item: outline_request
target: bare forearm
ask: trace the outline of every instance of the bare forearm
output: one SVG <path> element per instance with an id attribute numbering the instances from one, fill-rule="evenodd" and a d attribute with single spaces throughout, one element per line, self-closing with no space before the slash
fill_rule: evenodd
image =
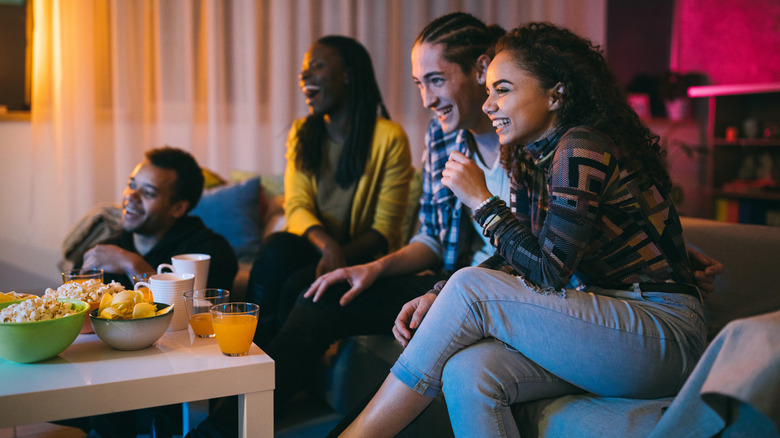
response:
<path id="1" fill-rule="evenodd" d="M 381 271 L 380 277 L 414 274 L 425 270 L 434 268 L 441 261 L 439 256 L 427 246 L 420 242 L 412 242 L 397 251 L 387 255 L 374 262 L 380 267 Z"/>
<path id="2" fill-rule="evenodd" d="M 368 260 L 374 255 L 383 252 L 387 250 L 387 241 L 382 234 L 372 229 L 365 233 L 356 237 L 341 248 L 345 258 L 348 262 L 353 263 Z"/>
<path id="3" fill-rule="evenodd" d="M 324 253 L 334 248 L 339 247 L 338 243 L 320 226 L 313 226 L 306 230 L 304 235 L 309 241 L 320 253 Z"/>

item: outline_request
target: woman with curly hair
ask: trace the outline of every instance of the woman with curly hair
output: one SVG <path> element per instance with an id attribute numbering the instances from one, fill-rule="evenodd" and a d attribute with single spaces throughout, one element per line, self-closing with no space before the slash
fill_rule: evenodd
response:
<path id="1" fill-rule="evenodd" d="M 491 195 L 475 165 L 458 152 L 451 153 L 442 180 L 472 212 L 498 253 L 479 267 L 465 268 L 455 273 L 444 285 L 406 304 L 395 322 L 394 335 L 406 347 L 377 394 L 343 436 L 393 436 L 416 417 L 440 392 L 444 394 L 456 436 L 520 436 L 509 405 L 516 403 L 580 392 L 614 397 L 653 398 L 675 394 L 693 368 L 705 345 L 705 327 L 701 301 L 684 245 L 680 220 L 669 195 L 670 181 L 658 143 L 627 104 L 598 47 L 571 32 L 542 22 L 519 27 L 500 39 L 487 73 L 488 97 L 482 108 L 492 121 L 502 145 L 502 160 L 510 173 L 512 188 L 509 201 Z"/>

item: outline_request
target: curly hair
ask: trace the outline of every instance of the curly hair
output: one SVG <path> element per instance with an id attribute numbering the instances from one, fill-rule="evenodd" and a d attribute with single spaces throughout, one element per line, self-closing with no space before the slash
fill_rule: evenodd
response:
<path id="1" fill-rule="evenodd" d="M 637 161 L 663 194 L 668 194 L 672 186 L 666 166 L 666 155 L 659 145 L 659 137 L 642 124 L 638 116 L 628 103 L 616 78 L 609 68 L 600 47 L 566 29 L 547 23 L 530 23 L 510 31 L 497 42 L 495 52 L 508 51 L 519 68 L 527 72 L 539 80 L 543 88 L 548 89 L 559 83 L 563 85 L 563 96 L 560 107 L 557 111 L 557 124 L 559 129 L 565 131 L 576 126 L 589 126 L 600 131 L 610 138 L 626 158 Z M 506 145 L 501 148 L 502 163 L 515 175 L 519 175 L 524 164 L 522 145 Z"/>
<path id="2" fill-rule="evenodd" d="M 497 25 L 488 25 L 472 15 L 462 12 L 454 12 L 437 18 L 428 24 L 420 33 L 415 41 L 415 45 L 425 43 L 434 44 L 442 44 L 444 48 L 444 58 L 449 62 L 459 65 L 464 74 L 468 74 L 474 66 L 477 60 L 482 54 L 486 54 L 492 58 L 494 45 L 498 38 L 504 34 L 505 30 Z"/>
<path id="3" fill-rule="evenodd" d="M 201 169 L 194 157 L 184 150 L 168 146 L 158 148 L 149 150 L 145 154 L 146 160 L 154 166 L 165 169 L 171 169 L 175 171 L 177 175 L 172 196 L 172 202 L 183 200 L 189 201 L 188 213 L 199 203 L 204 187 L 204 177 Z"/>
<path id="4" fill-rule="evenodd" d="M 342 187 L 347 187 L 360 178 L 364 171 L 373 139 L 375 125 L 378 114 L 385 118 L 391 119 L 384 104 L 374 71 L 369 53 L 358 41 L 348 37 L 336 35 L 329 35 L 316 40 L 316 44 L 322 44 L 334 49 L 341 59 L 349 79 L 347 87 L 349 129 L 335 175 L 336 182 Z M 323 144 L 327 134 L 323 115 L 309 115 L 298 132 L 296 148 L 296 166 L 300 169 L 317 175 L 322 162 Z"/>

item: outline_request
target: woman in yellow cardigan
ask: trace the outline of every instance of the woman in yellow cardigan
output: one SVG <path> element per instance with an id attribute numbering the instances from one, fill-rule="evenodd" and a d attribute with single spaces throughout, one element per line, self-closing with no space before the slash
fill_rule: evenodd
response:
<path id="1" fill-rule="evenodd" d="M 253 264 L 249 280 L 248 299 L 260 305 L 260 318 L 254 341 L 261 347 L 266 346 L 274 336 L 298 294 L 306 289 L 318 276 L 344 266 L 366 262 L 401 246 L 402 228 L 413 170 L 407 136 L 400 125 L 390 121 L 375 78 L 369 54 L 361 44 L 351 38 L 340 36 L 327 36 L 316 41 L 305 54 L 300 75 L 300 86 L 310 110 L 309 116 L 294 122 L 287 139 L 287 165 L 284 178 L 286 230 L 271 235 L 264 241 Z"/>

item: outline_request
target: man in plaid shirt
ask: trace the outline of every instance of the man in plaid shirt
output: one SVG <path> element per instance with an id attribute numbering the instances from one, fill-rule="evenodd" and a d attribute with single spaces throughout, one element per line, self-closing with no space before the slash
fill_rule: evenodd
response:
<path id="1" fill-rule="evenodd" d="M 499 163 L 500 143 L 490 120 L 481 110 L 485 94 L 485 72 L 491 58 L 485 53 L 502 32 L 488 27 L 472 16 L 464 14 L 453 20 L 434 21 L 421 33 L 412 53 L 413 77 L 420 91 L 424 106 L 432 110 L 435 115 L 426 132 L 422 187 L 419 212 L 420 230 L 405 247 L 374 262 L 335 270 L 320 277 L 296 303 L 279 332 L 266 351 L 277 362 L 275 408 L 283 413 L 287 401 L 304 385 L 321 356 L 335 340 L 358 334 L 388 334 L 399 311 L 405 303 L 425 293 L 460 267 L 477 264 L 493 253 L 493 248 L 476 232 L 470 212 L 441 181 L 447 160 L 454 150 L 472 158 L 491 174 L 486 179 L 494 192 L 509 195 L 508 177 Z M 452 62 L 447 60 L 446 54 L 469 44 L 469 49 L 477 58 Z M 436 28 L 451 27 L 444 40 Z"/>

